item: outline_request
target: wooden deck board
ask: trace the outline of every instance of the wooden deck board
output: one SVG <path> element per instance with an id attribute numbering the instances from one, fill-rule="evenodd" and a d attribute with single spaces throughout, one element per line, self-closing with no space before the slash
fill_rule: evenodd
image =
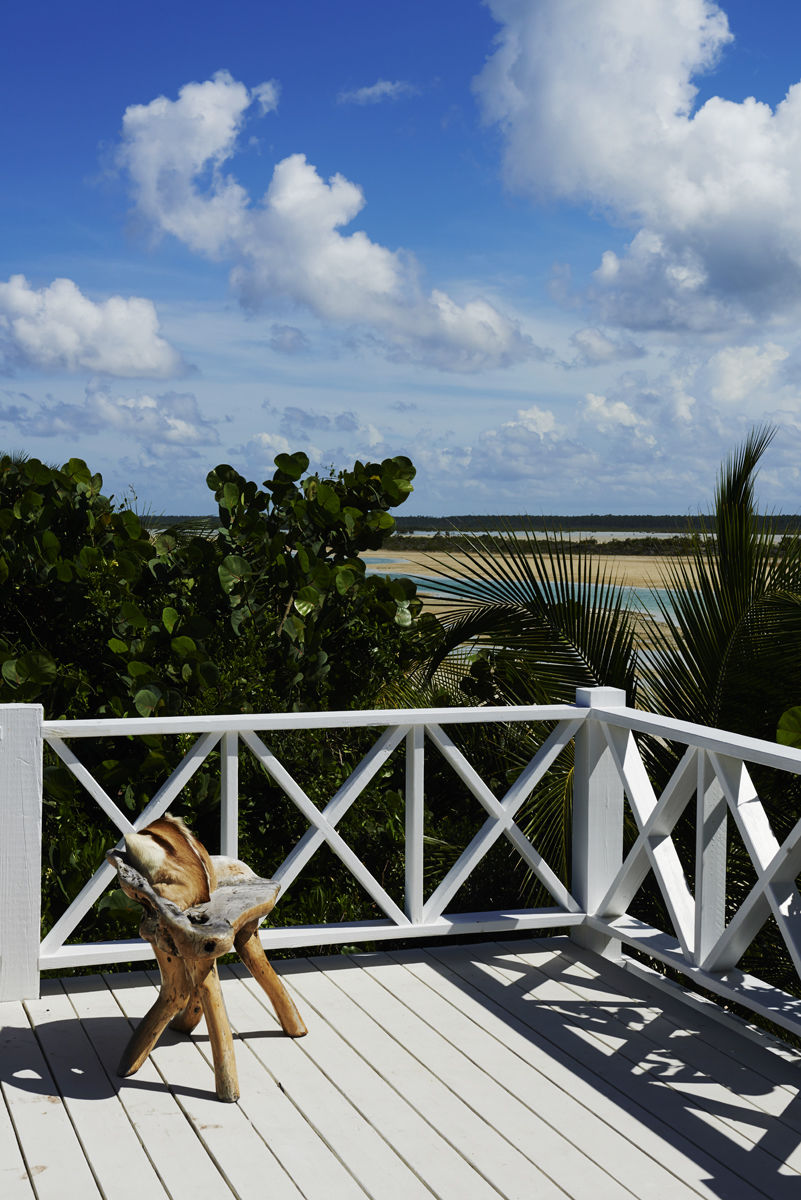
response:
<path id="1" fill-rule="evenodd" d="M 726 1024 L 561 939 L 528 940 L 290 961 L 278 964 L 308 1023 L 308 1038 L 284 1038 L 263 994 L 239 967 L 222 968 L 223 993 L 234 1030 L 242 1097 L 235 1106 L 215 1100 L 208 1040 L 202 1026 L 189 1038 L 167 1033 L 149 1060 L 131 1080 L 117 1079 L 115 1065 L 131 1029 L 155 998 L 155 976 L 145 972 L 49 981 L 37 1002 L 0 1005 L 0 1194 L 10 1200 L 80 1195 L 124 1200 L 143 1195 L 181 1200 L 224 1200 L 275 1195 L 284 1200 L 429 1200 L 495 1200 L 499 1197 L 689 1200 L 795 1200 L 801 1192 L 801 1062 L 794 1052 L 772 1050 L 767 1039 L 745 1037 L 734 1020 Z"/>
<path id="2" fill-rule="evenodd" d="M 71 1180 L 77 1194 L 87 1198 L 101 1195 L 65 1106 L 22 1005 L 6 1003 L 0 1006 L 2 1029 L 0 1036 L 0 1057 L 3 1093 L 36 1195 L 39 1200 L 63 1200 L 65 1179 Z"/>
<path id="3" fill-rule="evenodd" d="M 503 1088 L 571 1144 L 576 1130 L 581 1130 L 580 1144 L 571 1156 L 566 1147 L 562 1151 L 570 1161 L 562 1166 L 559 1173 L 577 1171 L 581 1180 L 599 1177 L 594 1170 L 581 1175 L 590 1161 L 624 1187 L 636 1178 L 643 1195 L 693 1196 L 697 1194 L 626 1138 L 592 1107 L 587 1107 L 537 1066 L 533 1054 L 527 1060 L 492 1032 L 484 1018 L 485 1012 L 479 1005 L 471 1011 L 458 992 L 444 996 L 419 956 L 402 973 L 392 969 L 396 961 L 388 955 L 375 957 L 365 968 L 368 973 L 412 1009 Z M 537 1155 L 539 1141 L 527 1141 L 528 1151 Z"/>
<path id="4" fill-rule="evenodd" d="M 241 1106 L 218 1101 L 214 1093 L 212 1072 L 201 1048 L 206 1036 L 189 1038 L 166 1031 L 150 1056 L 161 1078 L 173 1092 L 196 1133 L 232 1191 L 243 1200 L 263 1200 L 265 1193 L 279 1195 L 287 1200 L 301 1200 L 301 1195 Z M 156 996 L 156 988 L 144 973 L 137 972 L 124 976 L 107 978 L 126 1016 L 138 1021 L 146 1014 Z"/>
<path id="5" fill-rule="evenodd" d="M 416 1012 L 364 970 L 353 970 L 353 962 L 330 964 L 324 974 L 325 960 L 316 960 L 321 969 L 315 977 L 292 976 L 302 994 L 309 995 L 302 987 L 308 979 L 320 1013 L 334 1007 L 338 1024 L 355 1049 L 364 1038 L 365 1019 L 372 1024 L 371 1012 L 380 1020 L 383 1036 L 366 1040 L 380 1074 L 408 1090 L 420 1113 L 440 1128 L 456 1148 L 477 1166 L 483 1161 L 505 1161 L 505 1176 L 496 1171 L 494 1179 L 505 1195 L 558 1195 L 558 1189 L 571 1195 L 583 1186 L 598 1200 L 622 1200 L 631 1194 L 521 1099 L 496 1081 L 493 1069 L 487 1071 L 443 1036 L 452 1019 L 450 1013 L 444 1015 L 443 1032 L 424 1022 Z M 339 987 L 354 1002 L 349 1012 L 330 998 L 332 987 Z M 418 1088 L 408 1089 L 407 1080 L 417 1080 Z M 391 985 L 397 971 L 390 959 Z M 511 1144 L 507 1148 L 498 1143 L 499 1135 Z M 416 1061 L 415 1067 L 407 1061 L 412 1055 Z"/>
<path id="6" fill-rule="evenodd" d="M 617 977 L 608 967 L 602 975 L 588 962 L 560 960 L 545 949 L 522 954 L 523 961 L 535 963 L 548 977 L 556 979 L 581 1000 L 599 1001 L 615 1020 L 630 1027 L 633 1021 L 643 1037 L 641 1067 L 663 1077 L 665 1084 L 691 1095 L 710 1115 L 731 1128 L 739 1145 L 770 1153 L 777 1162 L 764 1164 L 766 1168 L 798 1173 L 801 1167 L 801 1099 L 798 1087 L 778 1086 L 753 1065 L 708 1040 L 713 1032 L 702 1019 L 695 1020 L 680 1001 L 668 999 L 659 1007 L 631 995 L 630 977 L 622 970 Z M 768 1128 L 773 1132 L 769 1146 L 764 1143 L 764 1136 Z M 509 953 L 515 953 L 515 947 L 508 945 Z M 626 1056 L 633 1058 L 631 1047 Z"/>
<path id="7" fill-rule="evenodd" d="M 637 1030 L 622 1036 L 615 1020 L 604 1013 L 597 1001 L 574 1006 L 566 1017 L 562 1003 L 535 997 L 539 973 L 521 961 L 517 967 L 504 959 L 503 947 L 496 948 L 495 954 L 475 955 L 469 950 L 447 947 L 437 955 L 439 963 L 445 964 L 529 1031 L 529 1036 L 549 1042 L 549 1053 L 563 1062 L 570 1072 L 590 1085 L 590 1103 L 597 1105 L 607 1096 L 616 1108 L 618 1126 L 641 1142 L 652 1132 L 658 1135 L 654 1151 L 666 1164 L 677 1150 L 680 1157 L 674 1168 L 677 1177 L 696 1187 L 702 1195 L 742 1198 L 765 1195 L 775 1199 L 799 1195 L 797 1178 L 779 1178 L 774 1170 L 768 1177 L 747 1154 L 738 1154 L 736 1142 L 727 1136 L 715 1137 L 693 1102 L 686 1103 L 681 1095 L 664 1086 L 654 1086 L 654 1078 L 637 1072 L 623 1049 L 639 1044 Z M 586 1026 L 593 1026 L 595 1038 L 587 1034 Z"/>
<path id="8" fill-rule="evenodd" d="M 697 1117 L 712 1130 L 723 1135 L 722 1145 L 733 1145 L 752 1153 L 759 1169 L 771 1174 L 779 1170 L 790 1174 L 791 1168 L 783 1162 L 787 1154 L 798 1150 L 798 1137 L 791 1142 L 792 1135 L 788 1127 L 783 1155 L 762 1161 L 765 1152 L 759 1145 L 763 1122 L 750 1096 L 740 1096 L 702 1068 L 700 1056 L 684 1046 L 688 1029 L 677 1030 L 660 1012 L 637 1009 L 627 997 L 617 1004 L 608 1001 L 606 983 L 588 977 L 582 987 L 580 977 L 574 976 L 569 987 L 560 968 L 555 975 L 546 969 L 553 959 L 542 962 L 543 955 L 509 953 L 498 959 L 514 972 L 518 962 L 535 967 L 539 980 L 527 973 L 519 981 L 533 1000 L 546 1002 L 565 1015 L 580 1039 L 600 1045 L 602 1051 L 628 1060 L 635 1075 L 647 1074 L 657 1087 L 665 1087 L 691 1098 Z M 586 1017 L 588 1001 L 594 1010 L 608 1013 L 610 1020 L 595 1024 Z M 732 1072 L 728 1061 L 722 1060 L 718 1071 L 728 1078 Z M 632 1029 L 639 1035 L 635 1041 L 629 1035 Z"/>
<path id="9" fill-rule="evenodd" d="M 98 1056 L 137 1134 L 157 1168 L 165 1189 L 172 1200 L 222 1200 L 233 1195 L 211 1157 L 203 1152 L 202 1143 L 173 1093 L 166 1087 L 153 1062 L 149 1058 L 133 1078 L 119 1079 L 115 1073 L 129 1025 L 122 1022 L 120 1006 L 104 980 L 97 975 L 60 981 Z"/>
<path id="10" fill-rule="evenodd" d="M 6 1200 L 33 1200 L 34 1194 L 10 1114 L 4 1096 L 0 1091 L 0 1195 Z"/>
<path id="11" fill-rule="evenodd" d="M 295 1042 L 271 1043 L 253 1048 L 279 1073 L 283 1090 L 309 1118 L 369 1196 L 386 1196 L 388 1200 L 431 1196 L 431 1190 L 420 1176 L 428 1162 L 435 1181 L 440 1174 L 457 1181 L 465 1176 L 464 1164 L 406 1101 L 385 1084 L 361 1055 L 353 1053 L 327 1017 L 308 1010 L 296 985 L 299 965 L 290 962 L 283 974 L 314 1028 L 314 1041 L 310 1036 Z M 237 981 L 251 1002 L 263 1010 L 263 995 L 243 977 Z M 498 1194 L 471 1177 L 477 1200 Z"/>
<path id="12" fill-rule="evenodd" d="M 102 1192 L 107 1196 L 112 1192 L 120 1200 L 141 1200 L 143 1194 L 154 1200 L 166 1200 L 167 1195 L 119 1099 L 116 1088 L 107 1075 L 81 1023 L 75 1019 L 74 1011 L 64 991 L 49 987 L 38 1001 L 25 1003 L 25 1008 L 71 1121 Z"/>
<path id="13" fill-rule="evenodd" d="M 527 1200 L 533 1195 L 556 1199 L 561 1193 L 525 1155 L 473 1111 L 468 1103 L 441 1080 L 439 1063 L 431 1062 L 427 1067 L 383 1028 L 388 1017 L 383 1005 L 375 1014 L 376 1020 L 360 1008 L 322 972 L 310 965 L 307 969 L 294 971 L 289 977 L 299 995 L 338 1030 L 349 1050 L 339 1073 L 340 1087 L 348 1088 L 347 1066 L 357 1054 L 370 1066 L 369 1088 L 361 1101 L 369 1112 L 375 1095 L 385 1092 L 394 1107 L 404 1106 L 408 1123 L 428 1128 L 428 1141 L 436 1140 L 423 1158 L 410 1138 L 410 1147 L 417 1158 L 413 1168 L 419 1173 L 434 1170 L 455 1188 L 460 1177 L 464 1177 L 467 1188 L 459 1187 L 458 1195 L 491 1196 L 496 1188 L 503 1195 Z M 486 1163 L 494 1164 L 492 1173 L 486 1170 Z"/>

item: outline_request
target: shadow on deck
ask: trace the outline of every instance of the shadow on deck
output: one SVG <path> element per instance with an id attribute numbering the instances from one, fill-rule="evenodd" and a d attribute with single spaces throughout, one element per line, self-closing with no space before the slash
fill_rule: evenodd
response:
<path id="1" fill-rule="evenodd" d="M 692 1197 L 796 1199 L 801 1195 L 801 1055 L 748 1031 L 733 1020 L 719 1020 L 560 938 L 285 961 L 277 964 L 309 1025 L 309 1037 L 296 1041 L 283 1037 L 264 996 L 240 967 L 222 968 L 223 993 L 235 1036 L 242 1098 L 231 1106 L 214 1098 L 209 1046 L 202 1027 L 190 1038 L 168 1033 L 136 1076 L 120 1081 L 114 1069 L 131 1027 L 152 1004 L 157 977 L 148 972 L 47 981 L 40 1001 L 0 1005 L 0 1194 L 5 1200 L 70 1196 L 194 1200 L 275 1196 L 278 1200 L 458 1198 L 677 1198 Z"/>

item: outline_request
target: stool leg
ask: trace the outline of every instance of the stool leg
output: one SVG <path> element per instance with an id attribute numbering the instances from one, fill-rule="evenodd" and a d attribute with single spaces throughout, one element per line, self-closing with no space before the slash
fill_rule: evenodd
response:
<path id="1" fill-rule="evenodd" d="M 173 1031 L 189 1034 L 195 1029 L 203 1016 L 202 1001 L 200 995 L 196 990 L 192 989 L 189 999 L 184 1009 L 170 1021 L 170 1027 Z"/>
<path id="2" fill-rule="evenodd" d="M 257 932 L 251 932 L 245 927 L 236 936 L 234 946 L 243 962 L 253 977 L 269 997 L 284 1031 L 288 1036 L 301 1037 L 307 1033 L 307 1029 L 294 1003 L 264 954 Z"/>
<path id="3" fill-rule="evenodd" d="M 194 990 L 199 994 L 210 1040 L 214 1067 L 216 1094 L 220 1100 L 232 1102 L 238 1100 L 240 1095 L 232 1035 L 221 992 L 215 959 L 186 960 L 187 971 Z"/>
<path id="4" fill-rule="evenodd" d="M 183 961 L 175 955 L 168 955 L 154 946 L 161 974 L 161 984 L 159 996 L 132 1035 L 122 1055 L 117 1071 L 119 1076 L 126 1077 L 136 1072 L 148 1056 L 171 1019 L 184 1009 L 190 996 L 190 987 Z"/>

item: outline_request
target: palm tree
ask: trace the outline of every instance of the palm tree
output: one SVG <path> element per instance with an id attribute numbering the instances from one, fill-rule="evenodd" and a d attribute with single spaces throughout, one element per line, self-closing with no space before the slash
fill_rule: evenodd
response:
<path id="1" fill-rule="evenodd" d="M 774 518 L 757 514 L 754 496 L 755 472 L 776 430 L 757 427 L 722 466 L 716 487 L 712 533 L 705 522 L 690 523 L 693 551 L 667 568 L 664 591 L 655 592 L 659 617 L 631 614 L 626 590 L 576 546 L 556 534 L 537 541 L 531 529 L 521 540 L 510 534 L 473 539 L 466 560 L 450 555 L 440 559 L 440 568 L 451 580 L 428 584 L 439 598 L 444 637 L 425 665 L 426 677 L 449 690 L 457 704 L 459 692 L 494 703 L 549 703 L 572 700 L 576 686 L 610 685 L 625 688 L 629 701 L 669 716 L 761 737 L 773 737 L 779 715 L 801 694 L 801 539 L 795 534 L 779 540 Z M 529 801 L 522 823 L 556 872 L 567 878 L 572 779 L 570 765 L 564 756 Z M 766 778 L 759 781 L 778 836 L 801 806 L 801 800 Z M 665 742 L 645 739 L 642 748 L 657 788 L 666 782 L 678 759 L 674 748 Z M 534 727 L 511 751 L 522 763 L 549 731 Z"/>
<path id="2" fill-rule="evenodd" d="M 469 556 L 443 555 L 438 562 L 446 581 L 426 580 L 426 588 L 437 596 L 438 636 L 415 678 L 422 698 L 436 696 L 440 703 L 543 704 L 574 701 L 576 687 L 607 684 L 624 688 L 631 699 L 636 693 L 635 615 L 629 610 L 628 591 L 617 583 L 610 572 L 558 534 L 537 539 L 531 527 L 521 535 L 508 532 L 469 539 Z M 568 876 L 572 795 L 572 751 L 566 750 L 535 792 L 521 816 L 521 828 L 535 836 L 538 849 L 563 880 Z M 467 726 L 460 732 L 464 751 L 482 764 L 484 778 L 494 776 L 501 786 L 529 760 L 552 730 L 543 722 L 504 728 Z M 542 899 L 538 882 L 529 876 L 526 888 L 533 904 Z"/>
<path id="3" fill-rule="evenodd" d="M 779 539 L 774 517 L 757 514 L 754 495 L 757 466 L 776 433 L 775 428 L 764 426 L 754 430 L 721 467 L 717 483 L 714 508 L 715 534 L 699 526 L 689 558 L 672 562 L 666 570 L 665 591 L 655 596 L 661 613 L 652 625 L 653 653 L 641 663 L 640 689 L 643 706 L 668 715 L 755 736 L 773 738 L 780 713 L 798 699 L 801 682 L 801 542 L 797 533 Z"/>
<path id="4" fill-rule="evenodd" d="M 610 571 L 560 535 L 548 534 L 538 539 L 531 526 L 520 534 L 506 533 L 468 538 L 468 556 L 442 555 L 438 561 L 446 580 L 425 580 L 426 587 L 438 597 L 437 614 L 443 633 L 426 665 L 426 677 L 452 683 L 457 669 L 471 660 L 490 664 L 495 702 L 534 703 L 573 702 L 576 687 L 606 684 L 625 688 L 632 699 L 636 692 L 635 620 L 628 606 L 628 590 L 617 583 Z"/>

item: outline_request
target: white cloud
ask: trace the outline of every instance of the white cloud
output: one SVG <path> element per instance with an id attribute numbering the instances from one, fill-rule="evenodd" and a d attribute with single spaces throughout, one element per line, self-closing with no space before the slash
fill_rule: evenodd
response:
<path id="1" fill-rule="evenodd" d="M 181 88 L 176 102 L 161 96 L 147 104 L 131 105 L 124 112 L 122 141 L 118 153 L 119 162 L 127 168 L 138 208 L 157 230 L 173 234 L 194 250 L 217 257 L 241 236 L 247 218 L 248 198 L 243 188 L 221 170 L 233 153 L 247 108 L 264 93 L 259 87 L 253 93 L 223 70 L 204 83 L 189 83 Z M 208 187 L 201 194 L 195 182 L 207 170 L 211 177 Z"/>
<path id="2" fill-rule="evenodd" d="M 716 400 L 724 404 L 736 404 L 761 394 L 774 382 L 778 366 L 789 357 L 789 351 L 776 343 L 766 343 L 763 347 L 755 346 L 730 347 L 720 351 L 711 358 L 709 367 L 715 381 L 710 389 Z"/>
<path id="3" fill-rule="evenodd" d="M 620 428 L 629 429 L 642 436 L 650 444 L 655 444 L 655 438 L 647 431 L 647 422 L 640 416 L 623 400 L 608 400 L 606 396 L 589 392 L 585 397 L 584 414 L 603 431 L 615 431 Z"/>
<path id="4" fill-rule="evenodd" d="M 419 285 L 417 265 L 408 255 L 373 242 L 363 231 L 342 232 L 362 210 L 366 201 L 359 186 L 337 173 L 325 181 L 300 152 L 277 163 L 265 195 L 256 203 L 226 170 L 255 94 L 223 71 L 206 82 L 185 85 L 174 102 L 164 97 L 126 109 L 118 158 L 129 174 L 138 209 L 158 231 L 173 234 L 194 251 L 232 263 L 231 282 L 243 305 L 253 310 L 285 301 L 302 304 L 325 321 L 369 329 L 387 355 L 413 358 L 446 370 L 473 371 L 518 362 L 536 354 L 536 349 L 514 321 L 483 298 L 469 298 L 462 304 L 438 289 L 426 295 Z"/>
<path id="5" fill-rule="evenodd" d="M 546 410 L 534 405 L 527 409 L 518 410 L 516 419 L 503 424 L 502 429 L 513 433 L 522 429 L 529 433 L 533 433 L 542 438 L 547 434 L 558 436 L 557 423 L 554 413 L 550 410 Z"/>
<path id="6" fill-rule="evenodd" d="M 801 83 L 793 86 L 775 110 L 751 97 L 737 104 L 715 95 L 696 111 L 696 78 L 714 67 L 731 38 L 726 16 L 713 0 L 603 0 L 540 0 L 534 5 L 512 0 L 488 0 L 500 28 L 498 47 L 474 84 L 487 119 L 500 125 L 505 138 L 504 171 L 510 186 L 541 198 L 561 198 L 602 208 L 638 231 L 625 255 L 606 254 L 594 281 L 603 317 L 634 327 L 718 328 L 730 322 L 778 312 L 801 301 L 801 121 Z"/>
<path id="7" fill-rule="evenodd" d="M 596 327 L 588 327 L 576 331 L 570 338 L 570 345 L 576 352 L 573 361 L 568 365 L 578 367 L 601 365 L 625 359 L 642 357 L 646 352 L 627 337 L 612 337 Z"/>
<path id="8" fill-rule="evenodd" d="M 674 453 L 680 456 L 682 441 L 687 436 L 697 436 L 700 427 L 696 420 L 708 423 L 715 417 L 707 400 L 699 406 L 693 391 L 697 389 L 699 364 L 691 364 L 679 356 L 668 370 L 653 375 L 644 370 L 629 370 L 609 382 L 603 393 L 588 391 L 579 405 L 580 420 L 585 426 L 584 436 L 596 442 L 599 434 L 623 442 L 628 448 L 635 442 L 652 447 L 658 441 L 668 454 Z M 606 451 L 613 462 L 620 462 L 620 452 L 609 445 Z M 709 389 L 704 385 L 704 396 Z"/>
<path id="9" fill-rule="evenodd" d="M 56 402 L 36 402 L 28 396 L 17 395 L 13 405 L 0 411 L 0 419 L 10 424 L 26 437 L 76 437 L 108 433 L 125 441 L 138 443 L 157 456 L 193 454 L 195 447 L 216 444 L 219 438 L 215 423 L 204 416 L 194 394 L 171 392 L 159 395 L 118 395 L 107 388 L 86 388 L 84 403 Z"/>
<path id="10" fill-rule="evenodd" d="M 271 348 L 279 353 L 292 356 L 306 353 L 309 348 L 309 340 L 305 333 L 297 327 L 277 323 L 272 325 L 270 343 Z"/>
<path id="11" fill-rule="evenodd" d="M 283 453 L 290 453 L 290 444 L 286 438 L 280 435 L 271 434 L 266 432 L 259 432 L 251 440 L 250 445 L 251 449 L 257 449 L 273 456 Z"/>
<path id="12" fill-rule="evenodd" d="M 358 105 L 366 105 L 379 103 L 388 100 L 396 100 L 404 96 L 419 94 L 419 89 L 414 85 L 406 81 L 391 81 L 380 79 L 375 84 L 352 90 L 344 90 L 339 93 L 337 98 L 339 103 L 354 103 Z"/>
<path id="13" fill-rule="evenodd" d="M 143 298 L 115 296 L 101 302 L 91 301 L 70 279 L 56 279 L 47 287 L 34 289 L 23 275 L 14 275 L 6 282 L 0 282 L 0 359 L 10 368 L 19 363 L 48 370 L 85 370 L 118 376 L 167 378 L 181 373 L 184 367 L 180 356 L 159 333 L 159 322 L 153 302 Z"/>
<path id="14" fill-rule="evenodd" d="M 544 461 L 557 451 L 564 432 L 558 427 L 554 412 L 536 405 L 518 410 L 515 417 L 496 428 L 489 428 L 479 434 L 467 455 L 470 473 L 484 479 L 496 477 L 505 484 L 510 480 L 530 477 L 540 470 Z"/>
<path id="15" fill-rule="evenodd" d="M 280 92 L 280 86 L 277 81 L 272 80 L 261 83 L 252 89 L 252 95 L 257 102 L 262 115 L 277 109 Z"/>
<path id="16" fill-rule="evenodd" d="M 147 444 L 150 450 L 155 452 L 160 445 L 169 448 L 214 444 L 220 440 L 214 423 L 202 417 L 196 398 L 191 394 L 170 392 L 162 395 L 118 396 L 106 390 L 94 390 L 87 393 L 86 418 L 89 424 Z"/>

